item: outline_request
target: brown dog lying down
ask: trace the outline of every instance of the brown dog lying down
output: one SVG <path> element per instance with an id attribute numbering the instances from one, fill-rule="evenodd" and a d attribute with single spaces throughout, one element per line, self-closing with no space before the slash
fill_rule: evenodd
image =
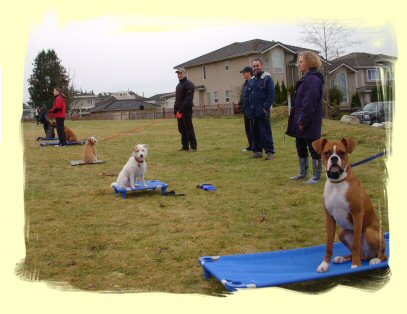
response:
<path id="1" fill-rule="evenodd" d="M 84 146 L 83 153 L 82 161 L 86 163 L 93 163 L 97 161 L 96 143 L 97 141 L 95 137 L 93 136 L 87 140 L 87 141 Z"/>
<path id="2" fill-rule="evenodd" d="M 65 133 L 66 137 L 66 140 L 70 142 L 78 142 L 77 136 L 76 135 L 69 127 L 65 125 L 64 128 Z M 56 122 L 54 121 L 52 121 L 51 124 L 53 128 L 56 128 Z"/>

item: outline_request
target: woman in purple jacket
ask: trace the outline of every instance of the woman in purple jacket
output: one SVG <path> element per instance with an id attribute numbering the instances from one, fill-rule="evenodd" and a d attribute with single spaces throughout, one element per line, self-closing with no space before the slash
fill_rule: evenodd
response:
<path id="1" fill-rule="evenodd" d="M 310 51 L 304 51 L 299 53 L 297 65 L 299 70 L 302 74 L 302 78 L 297 82 L 294 92 L 294 103 L 291 109 L 286 135 L 296 137 L 296 147 L 299 160 L 299 166 L 300 170 L 299 174 L 290 178 L 294 180 L 302 179 L 307 177 L 308 163 L 308 150 L 311 155 L 313 167 L 313 178 L 309 179 L 306 183 L 311 184 L 319 182 L 321 177 L 322 167 L 321 156 L 315 152 L 312 146 L 312 142 L 320 138 L 322 131 L 322 105 L 324 78 L 323 74 L 319 71 L 322 65 L 321 61 L 318 55 Z"/>

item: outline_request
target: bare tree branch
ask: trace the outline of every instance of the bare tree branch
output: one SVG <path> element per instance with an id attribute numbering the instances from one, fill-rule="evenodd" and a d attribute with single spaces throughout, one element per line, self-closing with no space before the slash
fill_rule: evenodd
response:
<path id="1" fill-rule="evenodd" d="M 333 59 L 343 54 L 349 47 L 360 44 L 361 41 L 352 40 L 352 36 L 354 32 L 354 28 L 347 28 L 342 24 L 337 21 L 321 20 L 311 20 L 313 21 L 298 23 L 301 28 L 300 34 L 302 35 L 301 42 L 308 43 L 317 49 L 324 59 L 329 60 Z"/>

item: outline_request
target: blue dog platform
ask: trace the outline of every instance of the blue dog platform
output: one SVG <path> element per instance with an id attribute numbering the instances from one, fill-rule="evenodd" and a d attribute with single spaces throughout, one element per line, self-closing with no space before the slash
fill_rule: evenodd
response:
<path id="1" fill-rule="evenodd" d="M 37 137 L 36 141 L 37 140 L 38 141 L 43 140 L 47 141 L 48 140 L 58 140 L 58 138 L 53 137 L 47 138 L 49 137 Z"/>
<path id="2" fill-rule="evenodd" d="M 46 142 L 40 143 L 40 146 L 55 146 L 59 145 L 59 141 L 55 142 Z M 76 145 L 82 145 L 86 143 L 86 141 L 69 142 L 69 140 L 66 144 L 67 146 Z"/>
<path id="3" fill-rule="evenodd" d="M 212 275 L 224 285 L 227 290 L 232 291 L 242 288 L 256 288 L 276 286 L 298 282 L 321 279 L 388 267 L 388 261 L 373 265 L 369 265 L 368 261 L 363 261 L 361 267 L 351 269 L 351 262 L 340 264 L 331 263 L 329 270 L 325 273 L 318 273 L 316 269 L 324 259 L 326 246 L 321 245 L 311 247 L 280 251 L 238 255 L 218 256 L 207 256 L 199 258 L 199 263 L 203 267 L 205 278 L 209 279 Z M 351 252 L 342 243 L 338 242 L 334 244 L 334 256 L 347 256 Z M 389 233 L 385 234 L 387 256 L 389 257 Z"/>
<path id="4" fill-rule="evenodd" d="M 121 193 L 122 195 L 123 200 L 127 197 L 127 193 L 130 192 L 134 191 L 151 190 L 161 189 L 162 196 L 163 195 L 165 195 L 168 184 L 160 181 L 158 180 L 149 180 L 151 181 L 146 181 L 147 186 L 143 186 L 142 182 L 136 182 L 137 186 L 134 188 L 126 187 L 128 188 L 121 188 L 116 186 L 112 186 L 115 191 L 115 193 Z"/>

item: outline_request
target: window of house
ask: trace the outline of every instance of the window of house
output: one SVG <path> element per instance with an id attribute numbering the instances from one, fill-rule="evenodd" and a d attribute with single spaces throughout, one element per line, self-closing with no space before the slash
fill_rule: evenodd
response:
<path id="1" fill-rule="evenodd" d="M 225 70 L 228 70 L 229 69 L 229 65 L 227 60 L 225 63 Z"/>
<path id="2" fill-rule="evenodd" d="M 265 72 L 269 72 L 270 74 L 270 60 L 267 56 L 265 59 L 265 65 L 264 70 Z"/>
<path id="3" fill-rule="evenodd" d="M 207 67 L 203 66 L 203 79 L 206 79 L 207 77 L 206 72 L 206 68 Z"/>
<path id="4" fill-rule="evenodd" d="M 331 81 L 330 88 L 333 88 L 335 85 L 335 81 L 333 78 Z"/>
<path id="5" fill-rule="evenodd" d="M 219 102 L 218 93 L 217 91 L 214 91 L 214 102 L 217 103 Z"/>
<path id="6" fill-rule="evenodd" d="M 207 104 L 210 105 L 211 105 L 211 93 L 209 92 L 207 92 Z"/>
<path id="7" fill-rule="evenodd" d="M 226 102 L 230 102 L 230 91 L 229 90 L 225 90 L 225 100 Z"/>
<path id="8" fill-rule="evenodd" d="M 272 53 L 273 72 L 276 73 L 282 73 L 286 72 L 284 70 L 283 56 L 280 50 L 274 50 Z"/>
<path id="9" fill-rule="evenodd" d="M 342 91 L 343 95 L 341 102 L 348 102 L 348 95 L 347 80 L 346 76 L 344 73 L 340 73 L 338 77 L 338 88 Z"/>
<path id="10" fill-rule="evenodd" d="M 377 81 L 381 79 L 380 70 L 381 69 L 368 69 L 367 72 L 368 76 L 368 80 L 373 81 Z"/>

